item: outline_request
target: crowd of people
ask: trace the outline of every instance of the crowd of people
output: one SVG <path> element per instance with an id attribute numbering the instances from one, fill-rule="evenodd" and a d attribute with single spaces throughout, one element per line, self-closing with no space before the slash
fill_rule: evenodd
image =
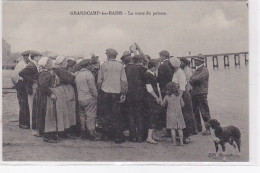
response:
<path id="1" fill-rule="evenodd" d="M 45 142 L 55 143 L 64 138 L 80 138 L 94 141 L 101 140 L 113 140 L 117 143 L 125 142 L 126 136 L 123 132 L 129 130 L 128 140 L 132 142 L 147 142 L 152 144 L 156 144 L 162 139 L 154 132 L 167 129 L 166 137 L 171 137 L 173 145 L 181 145 L 189 143 L 191 135 L 197 135 L 199 131 L 204 135 L 210 135 L 209 128 L 202 132 L 201 115 L 204 122 L 210 121 L 210 114 L 207 99 L 209 74 L 207 69 L 204 65 L 205 57 L 200 54 L 193 59 L 196 66 L 195 73 L 190 67 L 190 61 L 185 58 L 178 58 L 171 56 L 167 50 L 159 51 L 159 59 L 153 59 L 148 55 L 144 54 L 139 45 L 135 43 L 131 48 L 122 55 L 120 62 L 116 60 L 118 54 L 116 50 L 111 48 L 106 50 L 107 61 L 100 64 L 98 57 L 94 55 L 90 59 L 80 58 L 77 60 L 63 56 L 51 57 L 42 56 L 39 52 L 30 50 L 22 53 L 23 58 L 16 66 L 12 76 L 12 80 L 17 90 L 17 96 L 19 103 L 19 127 L 25 129 L 31 129 L 33 136 L 42 137 Z"/>

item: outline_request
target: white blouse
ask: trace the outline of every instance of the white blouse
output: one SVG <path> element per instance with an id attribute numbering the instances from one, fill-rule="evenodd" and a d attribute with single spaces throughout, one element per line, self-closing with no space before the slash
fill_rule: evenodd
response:
<path id="1" fill-rule="evenodd" d="M 185 72 L 180 68 L 175 72 L 174 72 L 173 76 L 172 81 L 173 82 L 179 85 L 180 89 L 180 90 L 185 91 L 185 87 L 187 83 L 186 78 Z"/>

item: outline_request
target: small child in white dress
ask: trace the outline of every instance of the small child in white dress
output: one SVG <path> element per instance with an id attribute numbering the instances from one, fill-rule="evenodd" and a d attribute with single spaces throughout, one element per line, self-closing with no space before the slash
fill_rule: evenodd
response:
<path id="1" fill-rule="evenodd" d="M 186 128 L 182 112 L 182 108 L 181 107 L 182 103 L 181 96 L 179 96 L 179 89 L 178 85 L 172 82 L 171 82 L 167 84 L 167 94 L 164 99 L 161 103 L 161 106 L 166 107 L 167 107 L 167 121 L 166 125 L 167 129 L 171 129 L 172 143 L 172 145 L 176 145 L 176 132 L 175 132 L 177 129 L 180 139 L 180 145 L 183 146 L 183 133 L 182 129 Z"/>

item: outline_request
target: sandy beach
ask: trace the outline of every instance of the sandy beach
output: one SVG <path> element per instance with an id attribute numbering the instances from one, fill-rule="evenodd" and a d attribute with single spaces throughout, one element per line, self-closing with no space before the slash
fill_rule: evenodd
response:
<path id="1" fill-rule="evenodd" d="M 74 140 L 70 139 L 63 139 L 60 143 L 54 144 L 46 143 L 40 138 L 31 136 L 30 130 L 19 129 L 18 122 L 9 121 L 14 119 L 18 119 L 18 112 L 19 108 L 15 90 L 9 90 L 3 89 L 3 96 L 3 159 L 5 161 L 91 161 L 126 161 L 130 162 L 137 161 L 150 161 L 189 162 L 222 162 L 222 160 L 208 157 L 208 153 L 216 151 L 210 136 L 203 136 L 200 134 L 191 137 L 192 143 L 183 147 L 175 146 L 171 146 L 170 137 L 156 145 L 149 144 L 145 142 L 141 143 L 135 143 L 127 142 L 120 144 L 116 144 L 113 142 L 107 142 L 101 141 L 97 142 L 85 141 L 78 139 Z M 242 135 L 242 146 L 241 157 L 231 156 L 233 157 L 227 157 L 227 161 L 234 162 L 244 162 L 249 160 L 249 135 L 248 90 L 248 69 L 242 65 L 241 68 L 220 69 L 216 70 L 210 69 L 210 85 L 208 98 L 211 116 L 219 120 L 222 126 L 233 125 L 237 126 L 240 130 Z M 7 70 L 3 70 L 3 88 L 11 87 L 10 76 L 13 71 Z M 233 148 L 227 144 L 227 153 L 231 153 Z"/>

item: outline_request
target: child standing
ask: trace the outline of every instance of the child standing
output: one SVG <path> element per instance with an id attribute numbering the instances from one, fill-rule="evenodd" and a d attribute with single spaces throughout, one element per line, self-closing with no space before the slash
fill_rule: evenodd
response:
<path id="1" fill-rule="evenodd" d="M 179 95 L 178 85 L 172 82 L 169 82 L 166 87 L 167 91 L 166 94 L 167 94 L 164 99 L 161 103 L 161 106 L 166 107 L 167 107 L 167 121 L 166 125 L 167 129 L 171 129 L 172 141 L 172 145 L 176 145 L 176 131 L 177 129 L 180 139 L 180 145 L 183 146 L 183 133 L 182 129 L 186 128 L 186 127 L 182 113 L 182 107 L 181 109 L 182 102 L 181 98 Z"/>

